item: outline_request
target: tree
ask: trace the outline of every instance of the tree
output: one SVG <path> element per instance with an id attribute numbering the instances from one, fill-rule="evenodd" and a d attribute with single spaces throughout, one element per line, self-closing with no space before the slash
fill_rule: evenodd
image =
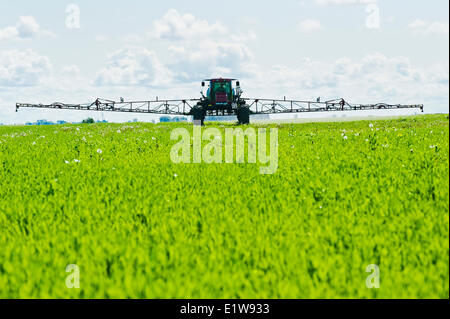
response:
<path id="1" fill-rule="evenodd" d="M 95 123 L 95 122 L 93 118 L 89 118 L 85 119 L 81 122 L 84 124 L 90 124 Z"/>

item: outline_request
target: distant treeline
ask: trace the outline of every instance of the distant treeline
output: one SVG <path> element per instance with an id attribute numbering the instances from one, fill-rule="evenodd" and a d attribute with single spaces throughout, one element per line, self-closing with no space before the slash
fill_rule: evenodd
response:
<path id="1" fill-rule="evenodd" d="M 27 125 L 55 125 L 70 124 L 74 124 L 93 123 L 109 123 L 105 120 L 99 121 L 94 121 L 90 119 L 83 120 L 82 122 L 69 122 L 61 120 L 55 122 L 42 119 L 43 120 L 38 120 L 35 122 L 28 122 L 24 124 Z"/>

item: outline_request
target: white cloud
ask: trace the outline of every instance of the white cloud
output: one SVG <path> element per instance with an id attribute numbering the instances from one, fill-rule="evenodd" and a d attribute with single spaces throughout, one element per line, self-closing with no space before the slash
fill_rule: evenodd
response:
<path id="1" fill-rule="evenodd" d="M 29 16 L 21 16 L 17 25 L 18 36 L 21 38 L 31 38 L 35 37 L 39 34 L 40 30 L 40 27 L 34 18 L 35 17 Z"/>
<path id="2" fill-rule="evenodd" d="M 163 17 L 163 18 L 154 22 L 153 29 L 150 34 L 151 37 L 172 40 L 190 40 L 207 37 L 207 36 L 227 33 L 227 28 L 220 23 L 210 24 L 205 20 L 201 20 L 190 14 L 180 14 L 176 9 L 170 9 Z"/>
<path id="3" fill-rule="evenodd" d="M 80 76 L 80 72 L 79 68 L 75 65 L 70 65 L 62 68 L 60 74 L 64 77 L 77 78 Z"/>
<path id="4" fill-rule="evenodd" d="M 424 21 L 419 19 L 416 19 L 407 26 L 411 29 L 415 29 L 424 28 L 427 26 L 427 22 Z"/>
<path id="5" fill-rule="evenodd" d="M 37 85 L 45 77 L 50 76 L 52 67 L 48 58 L 38 54 L 32 50 L 10 50 L 8 51 L 0 51 L 0 86 L 12 87 L 21 86 L 30 86 Z"/>
<path id="6" fill-rule="evenodd" d="M 298 27 L 301 32 L 308 33 L 320 30 L 321 28 L 322 30 L 322 26 L 320 22 L 320 21 L 312 19 L 307 19 L 302 21 L 301 21 L 298 26 Z"/>
<path id="7" fill-rule="evenodd" d="M 11 26 L 0 29 L 0 40 L 19 40 L 35 38 L 41 36 L 55 36 L 51 31 L 41 29 L 39 25 L 36 21 L 33 16 L 20 16 L 16 26 Z"/>
<path id="8" fill-rule="evenodd" d="M 427 28 L 426 33 L 429 34 L 441 34 L 448 35 L 449 33 L 449 23 L 434 22 Z"/>
<path id="9" fill-rule="evenodd" d="M 170 46 L 172 62 L 169 66 L 181 81 L 187 81 L 198 80 L 199 78 L 219 76 L 231 76 L 236 77 L 241 76 L 245 73 L 247 65 L 253 62 L 253 55 L 249 48 L 244 44 L 240 42 L 225 41 L 217 41 L 210 39 L 206 39 L 197 43 L 186 46 Z"/>
<path id="10" fill-rule="evenodd" d="M 339 76 L 341 75 L 345 75 L 347 76 L 355 72 L 355 64 L 348 58 L 340 58 L 334 63 L 333 72 L 334 74 Z"/>
<path id="11" fill-rule="evenodd" d="M 10 39 L 17 38 L 18 32 L 16 28 L 14 27 L 7 27 L 3 29 L 0 29 L 0 41 Z"/>
<path id="12" fill-rule="evenodd" d="M 416 19 L 408 25 L 408 28 L 413 31 L 414 34 L 419 35 L 448 35 L 449 33 L 449 23 L 437 22 L 428 22 L 420 19 Z"/>
<path id="13" fill-rule="evenodd" d="M 172 78 L 170 72 L 159 60 L 154 52 L 140 47 L 129 47 L 116 51 L 108 56 L 107 66 L 97 73 L 94 83 L 100 86 L 117 85 L 130 86 L 128 85 L 151 86 L 161 86 L 170 82 Z"/>
<path id="14" fill-rule="evenodd" d="M 442 63 L 436 63 L 433 65 L 427 68 L 428 74 L 429 72 L 429 79 L 431 83 L 436 84 L 444 85 L 448 87 L 449 83 L 449 64 L 448 59 L 446 62 Z M 447 92 L 447 96 L 448 98 L 448 94 Z"/>
<path id="15" fill-rule="evenodd" d="M 421 83 L 423 79 L 422 73 L 412 67 L 408 58 L 399 56 L 397 57 L 389 58 L 379 53 L 374 54 L 369 54 L 362 59 L 362 63 L 356 64 L 356 68 L 352 76 L 362 79 L 370 83 L 376 83 L 384 85 L 394 83 L 401 83 L 408 82 Z"/>
<path id="16" fill-rule="evenodd" d="M 230 40 L 233 42 L 252 42 L 256 40 L 257 38 L 257 37 L 254 31 L 251 30 L 245 33 L 241 33 L 233 34 L 230 36 Z"/>
<path id="17" fill-rule="evenodd" d="M 201 20 L 190 14 L 181 14 L 172 8 L 159 20 L 155 21 L 151 37 L 169 41 L 168 52 L 162 61 L 157 57 L 156 53 L 138 45 L 114 52 L 108 58 L 107 66 L 97 73 L 94 83 L 101 86 L 118 85 L 165 86 L 169 84 L 197 81 L 202 78 L 217 76 L 227 76 L 238 77 L 247 74 L 249 66 L 253 61 L 253 55 L 247 44 L 255 40 L 257 35 L 252 31 L 231 33 L 225 27 L 218 23 L 212 24 L 205 20 Z M 130 41 L 139 39 L 139 36 L 134 36 Z"/>
<path id="18" fill-rule="evenodd" d="M 176 81 L 183 82 L 196 81 L 200 78 L 218 76 L 230 76 L 237 77 L 246 74 L 248 66 L 253 62 L 253 55 L 247 44 L 257 39 L 255 33 L 250 30 L 246 32 L 231 32 L 225 27 L 219 23 L 212 24 L 205 20 L 201 20 L 190 14 L 180 14 L 177 10 L 171 9 L 165 14 L 163 18 L 155 22 L 151 35 L 156 38 L 165 39 L 173 43 L 169 45 L 169 55 L 167 58 L 167 66 L 171 71 Z"/>
<path id="19" fill-rule="evenodd" d="M 316 3 L 320 5 L 347 5 L 362 4 L 366 4 L 375 3 L 378 1 L 376 0 L 315 0 Z"/>
<path id="20" fill-rule="evenodd" d="M 344 58 L 339 59 L 334 62 L 321 62 L 305 58 L 300 60 L 295 68 L 283 65 L 273 66 L 269 68 L 256 68 L 254 77 L 242 80 L 242 83 L 250 83 L 243 88 L 253 97 L 280 98 L 284 96 L 290 99 L 315 100 L 319 95 L 323 100 L 343 97 L 351 103 L 376 103 L 380 102 L 393 103 L 424 103 L 428 111 L 435 110 L 445 111 L 448 106 L 449 89 L 448 85 L 449 77 L 448 64 L 438 64 L 432 68 L 420 69 L 411 65 L 409 59 L 405 57 L 387 57 L 379 53 L 370 54 L 359 60 Z"/>

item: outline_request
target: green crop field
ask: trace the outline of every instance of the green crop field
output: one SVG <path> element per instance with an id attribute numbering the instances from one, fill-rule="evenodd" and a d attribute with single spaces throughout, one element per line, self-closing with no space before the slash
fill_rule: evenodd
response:
<path id="1" fill-rule="evenodd" d="M 192 125 L 185 123 L 88 124 L 56 126 L 0 126 L 0 298 L 449 298 L 449 115 L 431 115 L 384 120 L 291 124 L 265 124 L 260 126 L 278 128 L 278 170 L 273 175 L 260 175 L 258 164 L 174 164 L 170 158 L 170 151 L 175 142 L 170 139 L 172 129 L 183 126 L 192 132 Z M 379 288 L 368 288 L 366 267 L 372 264 L 379 266 Z M 79 266 L 79 288 L 67 288 L 68 264 Z M 210 123 L 205 127 L 230 128 L 232 124 Z"/>

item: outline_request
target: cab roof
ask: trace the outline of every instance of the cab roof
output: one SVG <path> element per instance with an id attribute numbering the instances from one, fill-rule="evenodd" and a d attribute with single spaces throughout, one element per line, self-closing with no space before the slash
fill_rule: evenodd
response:
<path id="1" fill-rule="evenodd" d="M 225 82 L 236 81 L 237 79 L 221 78 L 216 78 L 212 79 L 206 79 L 202 81 L 217 82 Z"/>

